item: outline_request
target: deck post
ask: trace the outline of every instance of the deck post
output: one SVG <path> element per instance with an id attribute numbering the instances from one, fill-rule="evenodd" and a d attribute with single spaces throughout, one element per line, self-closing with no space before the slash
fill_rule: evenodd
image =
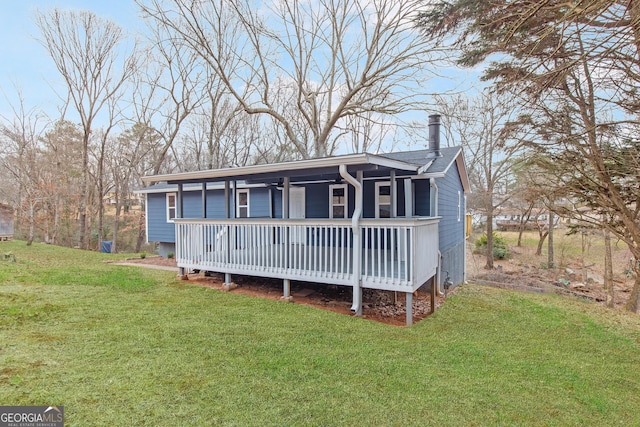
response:
<path id="1" fill-rule="evenodd" d="M 413 294 L 412 292 L 406 292 L 406 324 L 407 326 L 411 326 L 413 322 L 412 300 Z"/>
<path id="2" fill-rule="evenodd" d="M 285 301 L 292 301 L 293 299 L 291 295 L 290 286 L 290 279 L 283 279 L 283 295 L 281 299 Z"/>
<path id="3" fill-rule="evenodd" d="M 432 314 L 435 312 L 436 296 L 436 286 L 438 286 L 435 275 L 431 280 L 430 299 L 431 301 L 430 314 Z"/>

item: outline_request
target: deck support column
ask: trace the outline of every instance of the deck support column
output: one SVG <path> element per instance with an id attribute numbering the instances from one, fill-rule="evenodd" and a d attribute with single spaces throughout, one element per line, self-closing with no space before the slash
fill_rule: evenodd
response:
<path id="1" fill-rule="evenodd" d="M 436 286 L 439 286 L 438 282 L 436 278 L 437 277 L 432 277 L 431 281 L 430 298 L 431 301 L 430 314 L 432 314 L 435 312 L 436 306 L 435 308 L 436 302 Z"/>
<path id="2" fill-rule="evenodd" d="M 283 279 L 283 296 L 280 298 L 284 301 L 292 301 L 293 297 L 291 296 L 290 279 Z"/>
<path id="3" fill-rule="evenodd" d="M 222 288 L 223 291 L 229 291 L 234 289 L 237 288 L 237 285 L 232 282 L 230 273 L 225 273 L 225 283 Z"/>
<path id="4" fill-rule="evenodd" d="M 407 326 L 411 326 L 413 322 L 413 318 L 412 301 L 413 293 L 411 292 L 406 292 L 406 324 Z"/>

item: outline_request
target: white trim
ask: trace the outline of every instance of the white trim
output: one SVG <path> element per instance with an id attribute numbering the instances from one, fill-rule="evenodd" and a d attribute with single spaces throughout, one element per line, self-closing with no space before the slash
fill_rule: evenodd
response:
<path id="1" fill-rule="evenodd" d="M 145 205 L 145 230 L 146 244 L 149 244 L 149 213 L 148 209 L 149 205 L 148 195 L 146 194 L 144 195 Z"/>
<path id="2" fill-rule="evenodd" d="M 178 202 L 177 197 L 177 193 L 173 192 L 169 192 L 171 193 L 166 193 L 166 221 L 169 222 L 174 222 L 174 220 L 177 216 L 177 204 Z M 170 197 L 173 197 L 174 204 L 172 208 L 170 205 Z M 173 219 L 170 214 L 171 210 L 173 210 Z"/>
<path id="3" fill-rule="evenodd" d="M 458 222 L 462 221 L 461 220 L 461 193 L 459 189 L 457 192 L 458 197 L 458 201 L 457 218 Z"/>
<path id="4" fill-rule="evenodd" d="M 235 193 L 236 193 L 236 218 L 249 218 L 250 216 L 250 193 L 249 189 L 237 189 Z M 245 192 L 246 196 L 246 205 L 240 205 L 240 194 Z M 247 211 L 247 216 L 245 217 L 241 217 L 240 214 L 240 209 L 246 207 Z"/>
<path id="5" fill-rule="evenodd" d="M 380 188 L 385 186 L 389 187 L 390 194 L 389 195 L 390 200 L 388 204 L 389 206 L 389 210 L 390 218 L 392 213 L 391 186 L 391 181 L 376 181 L 375 184 L 375 217 L 376 219 L 380 218 Z M 387 203 L 382 204 L 387 206 Z"/>
<path id="6" fill-rule="evenodd" d="M 418 166 L 404 162 L 390 159 L 376 155 L 364 153 L 348 155 L 296 161 L 239 167 L 216 169 L 212 170 L 148 176 L 142 178 L 142 182 L 149 183 L 167 181 L 201 180 L 206 179 L 226 178 L 258 174 L 275 173 L 282 173 L 283 171 L 308 170 L 312 174 L 311 169 L 316 168 L 337 167 L 342 164 L 346 166 L 368 164 L 408 171 L 418 171 Z"/>
<path id="7" fill-rule="evenodd" d="M 348 188 L 347 184 L 333 184 L 329 186 L 329 218 L 332 219 L 334 218 L 334 212 L 333 210 L 334 206 L 344 206 L 344 216 L 341 218 L 345 219 L 348 218 Z M 343 203 L 334 204 L 333 199 L 333 190 L 342 188 L 344 192 L 344 199 Z"/>

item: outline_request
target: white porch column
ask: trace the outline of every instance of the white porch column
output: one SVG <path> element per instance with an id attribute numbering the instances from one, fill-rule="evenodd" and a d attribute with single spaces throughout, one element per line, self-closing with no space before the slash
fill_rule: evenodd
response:
<path id="1" fill-rule="evenodd" d="M 202 218 L 207 218 L 207 205 L 206 190 L 207 186 L 206 182 L 202 182 Z"/>

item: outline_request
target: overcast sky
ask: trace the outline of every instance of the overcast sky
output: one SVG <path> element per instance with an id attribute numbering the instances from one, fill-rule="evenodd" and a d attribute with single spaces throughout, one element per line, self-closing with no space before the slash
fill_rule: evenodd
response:
<path id="1" fill-rule="evenodd" d="M 66 89 L 62 84 L 62 79 L 45 49 L 38 41 L 39 32 L 34 22 L 34 16 L 37 9 L 44 12 L 52 8 L 90 10 L 100 17 L 112 20 L 133 34 L 145 28 L 137 5 L 131 0 L 0 0 L 0 116 L 11 119 L 13 115 L 10 105 L 17 107 L 19 103 L 18 90 L 22 93 L 26 108 L 41 110 L 48 114 L 54 120 L 59 117 L 58 109 L 63 103 L 55 91 L 64 94 Z M 463 71 L 450 68 L 443 68 L 437 71 L 449 78 L 437 80 L 429 91 L 449 89 L 460 89 L 478 86 L 477 72 L 473 70 Z"/>
<path id="2" fill-rule="evenodd" d="M 0 0 L 0 114 L 5 115 L 10 113 L 9 105 L 17 103 L 17 88 L 21 90 L 27 108 L 40 107 L 51 115 L 61 103 L 53 88 L 60 83 L 60 77 L 45 49 L 36 40 L 39 36 L 33 17 L 36 10 L 45 11 L 53 8 L 87 10 L 91 10 L 101 17 L 113 20 L 124 28 L 135 32 L 135 27 L 142 25 L 135 3 L 130 0 Z"/>

